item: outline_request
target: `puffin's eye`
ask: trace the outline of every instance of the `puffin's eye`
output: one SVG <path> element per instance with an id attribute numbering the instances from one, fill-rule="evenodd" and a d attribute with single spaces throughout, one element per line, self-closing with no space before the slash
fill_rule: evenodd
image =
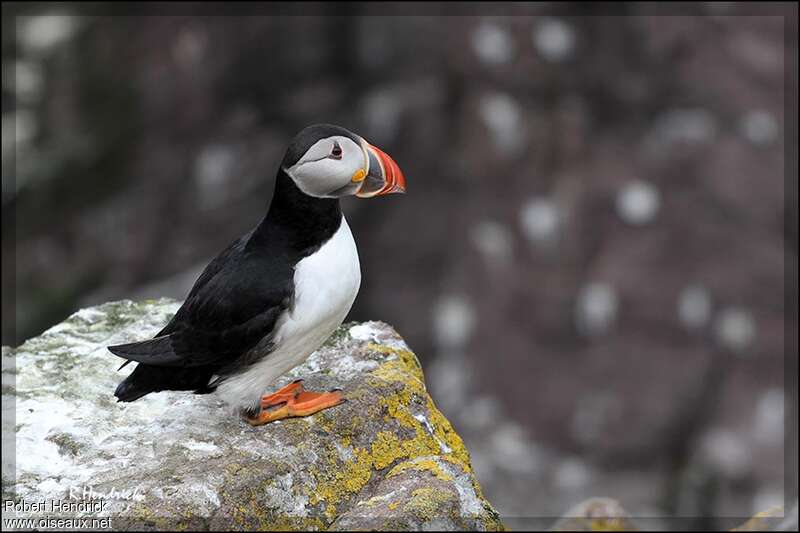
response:
<path id="1" fill-rule="evenodd" d="M 334 142 L 333 148 L 332 148 L 331 152 L 330 157 L 334 159 L 341 159 L 342 155 L 342 150 L 338 142 Z"/>

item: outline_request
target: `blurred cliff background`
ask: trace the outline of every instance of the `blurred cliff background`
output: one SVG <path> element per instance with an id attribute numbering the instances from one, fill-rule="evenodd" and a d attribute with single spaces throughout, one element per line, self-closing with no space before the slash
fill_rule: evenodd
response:
<path id="1" fill-rule="evenodd" d="M 785 390 L 784 376 L 797 373 L 797 129 L 787 130 L 785 99 L 797 94 L 796 75 L 783 77 L 797 66 L 797 6 L 760 8 L 732 3 L 684 5 L 685 16 L 667 16 L 642 7 L 618 6 L 619 16 L 587 16 L 586 6 L 513 4 L 497 7 L 498 17 L 461 5 L 458 16 L 381 16 L 381 6 L 310 4 L 301 8 L 312 16 L 270 16 L 260 7 L 236 16 L 164 16 L 157 7 L 138 6 L 139 16 L 109 16 L 41 5 L 3 3 L 3 262 L 4 296 L 3 344 L 17 344 L 84 306 L 118 298 L 183 297 L 207 261 L 258 221 L 268 206 L 276 168 L 291 137 L 306 124 L 325 121 L 344 125 L 389 152 L 404 170 L 410 190 L 405 197 L 343 202 L 361 252 L 363 284 L 350 320 L 381 319 L 393 324 L 419 354 L 434 398 L 465 439 L 484 491 L 505 517 L 556 516 L 587 496 L 616 497 L 635 516 L 694 517 L 694 525 L 713 528 L 716 516 L 743 516 L 783 502 L 784 474 L 796 488 L 796 423 L 791 424 L 789 463 L 784 466 L 784 415 L 784 396 L 796 408 L 796 390 Z M 796 157 L 784 167 L 787 146 Z"/>

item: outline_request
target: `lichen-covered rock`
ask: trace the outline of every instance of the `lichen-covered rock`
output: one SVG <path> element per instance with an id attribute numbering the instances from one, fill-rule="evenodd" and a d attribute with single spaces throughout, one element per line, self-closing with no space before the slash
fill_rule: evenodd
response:
<path id="1" fill-rule="evenodd" d="M 564 514 L 552 527 L 551 531 L 635 531 L 640 530 L 633 522 L 630 516 L 616 500 L 608 498 L 591 498 L 576 505 Z"/>
<path id="2" fill-rule="evenodd" d="M 95 497 L 105 502 L 103 510 L 90 509 L 81 516 L 111 516 L 115 528 L 158 529 L 181 527 L 223 529 L 502 529 L 497 513 L 483 497 L 471 469 L 469 455 L 462 441 L 428 396 L 418 359 L 390 326 L 377 322 L 342 326 L 323 348 L 275 384 L 276 388 L 302 376 L 308 389 L 342 388 L 349 402 L 305 418 L 289 419 L 254 428 L 228 412 L 213 395 L 162 392 L 130 404 L 115 403 L 112 393 L 116 384 L 131 368 L 116 372 L 120 362 L 104 348 L 108 345 L 143 339 L 157 332 L 178 308 L 178 302 L 161 300 L 141 303 L 122 301 L 85 309 L 18 348 L 3 351 L 3 399 L 16 401 L 16 480 L 4 466 L 3 493 L 24 502 L 78 498 Z"/>
<path id="3" fill-rule="evenodd" d="M 787 514 L 782 506 L 777 506 L 758 513 L 741 525 L 732 529 L 731 531 L 741 532 L 752 531 L 798 531 L 798 507 L 796 503 L 793 507 Z"/>

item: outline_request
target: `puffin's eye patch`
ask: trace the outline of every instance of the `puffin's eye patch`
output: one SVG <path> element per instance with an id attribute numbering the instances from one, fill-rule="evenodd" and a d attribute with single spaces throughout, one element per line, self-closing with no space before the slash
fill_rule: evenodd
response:
<path id="1" fill-rule="evenodd" d="M 341 159 L 342 155 L 342 149 L 339 144 L 339 143 L 335 141 L 333 147 L 331 151 L 330 157 L 334 159 Z"/>

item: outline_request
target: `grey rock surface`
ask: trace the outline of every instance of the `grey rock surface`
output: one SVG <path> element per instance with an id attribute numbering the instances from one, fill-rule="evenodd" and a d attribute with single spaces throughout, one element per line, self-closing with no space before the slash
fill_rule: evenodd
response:
<path id="1" fill-rule="evenodd" d="M 495 510 L 482 496 L 463 443 L 427 393 L 418 359 L 393 329 L 382 322 L 343 325 L 321 349 L 275 384 L 276 388 L 302 376 L 309 391 L 341 387 L 349 402 L 309 417 L 289 419 L 253 428 L 230 412 L 212 395 L 162 392 L 130 404 L 115 403 L 112 393 L 116 384 L 131 368 L 116 372 L 120 362 L 105 349 L 107 345 L 142 339 L 157 333 L 177 309 L 180 303 L 164 299 L 141 302 L 121 301 L 84 309 L 15 349 L 3 348 L 4 435 L 16 434 L 16 461 L 3 457 L 3 497 L 14 497 L 18 502 L 63 501 L 71 497 L 105 502 L 102 510 L 93 509 L 73 514 L 86 517 L 110 517 L 115 528 L 160 529 L 185 527 L 203 529 L 463 529 L 496 530 L 503 527 Z M 17 516 L 43 516 L 32 511 L 21 511 Z"/>

